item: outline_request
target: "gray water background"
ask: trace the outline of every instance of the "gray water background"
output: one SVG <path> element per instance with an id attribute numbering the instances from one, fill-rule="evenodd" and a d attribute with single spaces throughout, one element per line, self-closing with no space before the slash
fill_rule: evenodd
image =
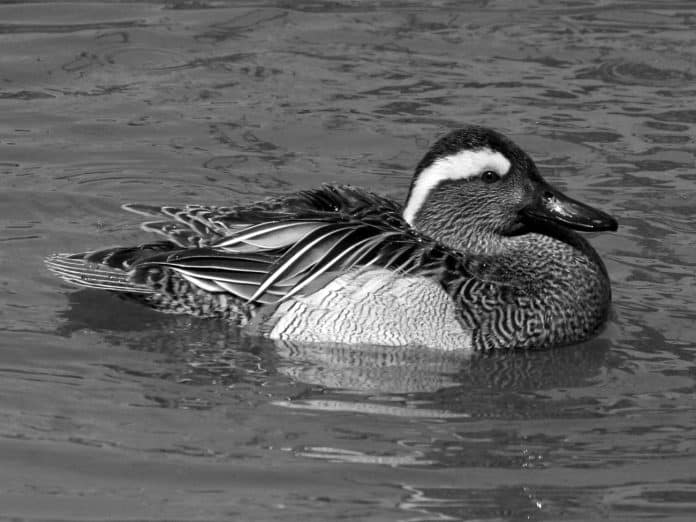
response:
<path id="1" fill-rule="evenodd" d="M 392 2 L 314 1 L 240 2 L 171 0 L 134 3 L 0 2 L 0 520 L 552 520 L 631 520 L 692 521 L 696 516 L 695 267 L 696 3 L 688 1 L 540 1 Z M 118 208 L 124 202 L 235 204 L 332 181 L 357 184 L 403 199 L 414 166 L 434 138 L 465 123 L 489 125 L 511 136 L 535 158 L 544 176 L 573 196 L 610 212 L 620 220 L 620 231 L 590 237 L 606 263 L 613 283 L 614 305 L 607 327 L 591 343 L 549 351 L 466 358 L 407 350 L 394 352 L 282 346 L 241 336 L 221 322 L 160 315 L 101 293 L 71 289 L 45 271 L 41 259 L 48 254 L 144 241 L 137 219 Z"/>

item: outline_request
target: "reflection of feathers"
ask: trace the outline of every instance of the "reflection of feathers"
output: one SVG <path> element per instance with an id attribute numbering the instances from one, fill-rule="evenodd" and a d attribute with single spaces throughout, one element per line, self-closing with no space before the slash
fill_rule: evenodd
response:
<path id="1" fill-rule="evenodd" d="M 432 392 L 442 388 L 458 385 L 452 377 L 467 358 L 463 352 L 456 353 L 425 350 L 421 348 L 388 347 L 382 346 L 356 346 L 333 344 L 302 344 L 277 341 L 276 346 L 279 354 L 283 359 L 276 370 L 298 381 L 329 388 L 383 393 Z"/>

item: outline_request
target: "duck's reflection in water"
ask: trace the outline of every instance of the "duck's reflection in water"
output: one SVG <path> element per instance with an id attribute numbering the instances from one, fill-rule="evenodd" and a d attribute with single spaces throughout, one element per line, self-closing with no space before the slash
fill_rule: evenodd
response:
<path id="1" fill-rule="evenodd" d="M 430 392 L 443 388 L 458 385 L 455 378 L 461 364 L 469 359 L 468 353 L 446 352 L 415 347 L 392 347 L 363 345 L 299 344 L 280 341 L 275 341 L 276 352 L 279 356 L 278 371 L 298 381 L 322 386 L 326 388 L 359 391 L 370 393 L 407 393 Z"/>

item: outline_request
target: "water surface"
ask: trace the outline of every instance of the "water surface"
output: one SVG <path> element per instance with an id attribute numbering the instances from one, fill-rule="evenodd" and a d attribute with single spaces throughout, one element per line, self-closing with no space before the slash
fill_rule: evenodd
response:
<path id="1" fill-rule="evenodd" d="M 696 125 L 696 5 L 688 1 L 515 2 L 495 1 L 439 2 L 427 9 L 418 3 L 169 1 L 134 3 L 0 3 L 0 285 L 0 518 L 8 520 L 519 520 L 634 520 L 691 521 L 696 515 L 696 312 L 695 147 Z M 535 158 L 544 176 L 573 196 L 609 211 L 620 220 L 620 231 L 590 238 L 606 262 L 613 283 L 614 305 L 610 322 L 596 339 L 573 348 L 464 358 L 425 352 L 282 346 L 242 336 L 222 322 L 161 315 L 101 293 L 71 289 L 47 273 L 41 262 L 45 254 L 144 241 L 137 219 L 118 208 L 125 202 L 233 204 L 333 181 L 355 183 L 403 199 L 414 166 L 433 139 L 467 122 L 492 126 L 513 137 Z"/>

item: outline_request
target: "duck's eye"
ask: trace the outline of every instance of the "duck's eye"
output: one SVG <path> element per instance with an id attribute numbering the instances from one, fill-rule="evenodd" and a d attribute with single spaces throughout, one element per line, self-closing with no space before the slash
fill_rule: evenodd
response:
<path id="1" fill-rule="evenodd" d="M 488 170 L 490 171 L 485 171 L 481 176 L 482 181 L 489 184 L 497 181 L 500 180 L 500 176 L 497 172 Z"/>

